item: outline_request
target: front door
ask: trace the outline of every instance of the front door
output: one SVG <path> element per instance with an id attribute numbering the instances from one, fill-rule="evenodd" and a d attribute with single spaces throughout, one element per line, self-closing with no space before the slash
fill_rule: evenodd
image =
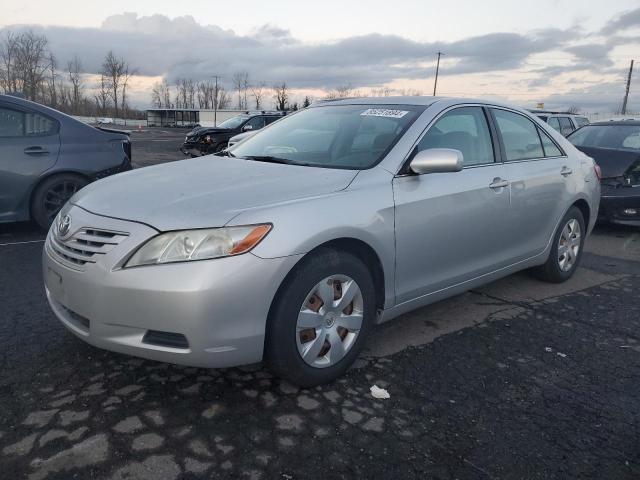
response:
<path id="1" fill-rule="evenodd" d="M 504 244 L 509 241 L 508 217 L 509 213 L 509 186 L 504 165 L 496 161 L 496 152 L 483 107 L 457 107 L 447 112 L 432 125 L 417 145 L 417 151 L 433 148 L 450 148 L 460 150 L 464 158 L 464 168 L 460 172 L 397 176 L 393 182 L 396 211 L 396 302 L 401 303 L 463 282 L 497 269 L 509 263 L 504 252 Z"/>

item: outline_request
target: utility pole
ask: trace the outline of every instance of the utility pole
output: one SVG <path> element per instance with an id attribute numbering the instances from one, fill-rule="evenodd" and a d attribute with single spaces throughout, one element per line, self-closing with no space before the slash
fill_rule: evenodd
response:
<path id="1" fill-rule="evenodd" d="M 439 67 L 441 55 L 445 55 L 442 52 L 438 51 L 437 54 L 438 55 L 437 59 L 437 63 L 435 77 L 434 85 L 433 96 L 436 96 L 437 82 L 438 81 Z"/>
<path id="2" fill-rule="evenodd" d="M 626 113 L 627 106 L 629 93 L 634 63 L 634 60 L 631 60 L 631 62 L 626 85 L 626 90 L 622 106 L 621 113 L 623 115 L 627 114 Z"/>
<path id="3" fill-rule="evenodd" d="M 214 75 L 213 78 L 215 79 L 214 102 L 214 126 L 217 126 L 217 118 L 218 96 L 218 79 L 221 77 L 218 75 Z"/>

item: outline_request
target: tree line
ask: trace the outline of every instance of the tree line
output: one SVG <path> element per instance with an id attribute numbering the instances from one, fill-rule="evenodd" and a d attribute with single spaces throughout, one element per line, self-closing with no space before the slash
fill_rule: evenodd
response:
<path id="1" fill-rule="evenodd" d="M 83 72 L 82 62 L 76 54 L 65 66 L 59 65 L 46 37 L 30 30 L 21 32 L 7 31 L 0 40 L 0 89 L 6 93 L 19 93 L 30 99 L 73 115 L 124 118 L 144 118 L 144 112 L 129 107 L 129 88 L 131 79 L 137 72 L 125 59 L 110 51 L 105 55 L 98 75 L 89 75 Z M 188 78 L 179 78 L 172 86 L 164 79 L 152 86 L 151 101 L 154 108 L 215 109 L 266 109 L 268 99 L 280 111 L 295 110 L 309 106 L 313 99 L 306 95 L 301 105 L 292 100 L 292 92 L 285 81 L 268 86 L 264 81 L 252 82 L 247 71 L 237 71 L 229 78 L 233 90 L 227 91 L 222 83 L 211 80 L 198 81 Z M 332 99 L 358 96 L 419 95 L 417 90 L 394 90 L 388 87 L 373 89 L 363 92 L 347 85 L 330 90 L 324 98 Z"/>
<path id="2" fill-rule="evenodd" d="M 213 80 L 195 81 L 190 78 L 178 78 L 174 85 L 169 85 L 166 79 L 155 83 L 152 89 L 152 104 L 155 108 L 202 109 L 215 109 L 262 110 L 266 108 L 266 101 L 270 95 L 276 109 L 280 111 L 291 110 L 296 110 L 300 107 L 297 102 L 290 103 L 290 90 L 285 81 L 268 87 L 266 82 L 262 81 L 251 83 L 248 71 L 235 72 L 231 78 L 234 89 L 233 92 L 228 92 L 222 84 Z M 302 107 L 310 106 L 311 98 L 306 96 Z"/>
<path id="3" fill-rule="evenodd" d="M 0 41 L 0 90 L 10 94 L 20 94 L 27 99 L 41 103 L 69 114 L 85 116 L 97 116 L 123 118 L 144 118 L 144 112 L 130 108 L 128 90 L 130 80 L 136 72 L 123 58 L 110 51 L 105 55 L 96 85 L 87 83 L 87 76 L 83 72 L 82 62 L 76 54 L 64 67 L 60 65 L 50 48 L 46 36 L 37 34 L 32 31 L 16 32 L 7 31 Z"/>

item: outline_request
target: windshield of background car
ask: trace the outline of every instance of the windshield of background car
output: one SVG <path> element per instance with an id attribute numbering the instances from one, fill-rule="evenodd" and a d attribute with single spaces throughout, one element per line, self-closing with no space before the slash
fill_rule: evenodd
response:
<path id="1" fill-rule="evenodd" d="M 249 118 L 248 116 L 244 115 L 239 115 L 228 119 L 224 121 L 217 126 L 218 128 L 233 129 L 238 127 L 245 121 Z"/>
<path id="2" fill-rule="evenodd" d="M 621 150 L 640 151 L 640 126 L 636 125 L 588 125 L 581 128 L 567 138 L 576 146 L 606 148 Z"/>
<path id="3" fill-rule="evenodd" d="M 424 110 L 424 106 L 400 105 L 330 105 L 309 108 L 284 118 L 229 150 L 235 157 L 275 157 L 285 163 L 331 168 L 356 169 L 366 169 L 376 165 L 401 137 L 407 129 Z"/>

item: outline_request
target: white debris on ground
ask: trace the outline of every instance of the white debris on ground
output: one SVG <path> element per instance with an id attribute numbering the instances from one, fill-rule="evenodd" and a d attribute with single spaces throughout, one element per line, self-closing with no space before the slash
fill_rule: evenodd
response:
<path id="1" fill-rule="evenodd" d="M 563 358 L 567 357 L 567 354 L 559 352 L 557 352 L 557 355 Z"/>
<path id="2" fill-rule="evenodd" d="M 548 352 L 552 352 L 552 348 L 550 347 L 545 347 L 545 351 Z"/>
<path id="3" fill-rule="evenodd" d="M 374 385 L 370 387 L 370 390 L 371 394 L 374 398 L 381 399 L 389 399 L 390 395 L 386 389 L 381 388 L 376 385 Z"/>

